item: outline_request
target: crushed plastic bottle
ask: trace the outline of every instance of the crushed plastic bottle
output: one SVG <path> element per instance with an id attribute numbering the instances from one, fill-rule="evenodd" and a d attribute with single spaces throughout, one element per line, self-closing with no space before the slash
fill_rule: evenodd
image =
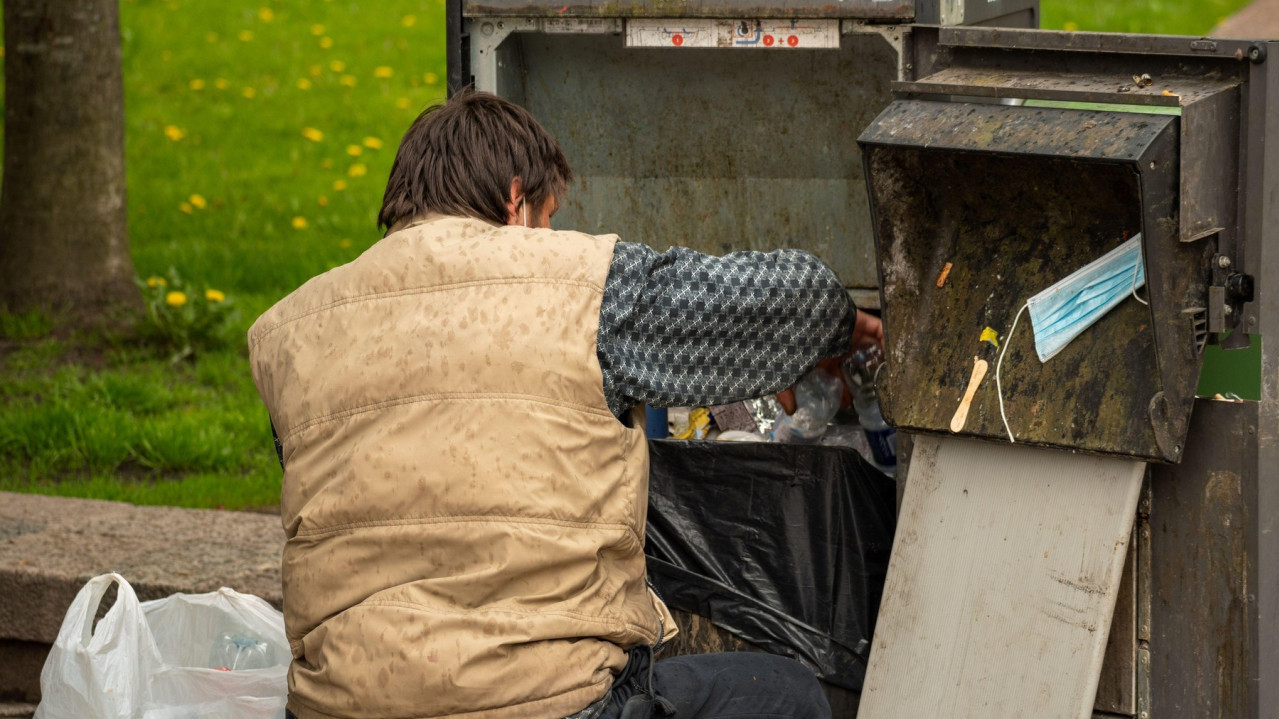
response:
<path id="1" fill-rule="evenodd" d="M 882 415 L 875 386 L 871 383 L 860 386 L 853 396 L 853 404 L 871 450 L 873 461 L 882 468 L 895 468 L 897 463 L 896 430 L 886 423 Z"/>
<path id="2" fill-rule="evenodd" d="M 231 634 L 222 634 L 215 643 L 211 653 L 210 666 L 221 671 L 235 671 L 268 668 L 275 664 L 271 646 L 266 642 L 256 637 Z"/>
<path id="3" fill-rule="evenodd" d="M 881 348 L 874 346 L 853 354 L 842 363 L 841 367 L 849 384 L 857 389 L 853 393 L 853 406 L 868 442 L 874 463 L 891 474 L 897 463 L 896 430 L 884 420 L 878 399 L 875 377 L 884 360 Z"/>
<path id="4" fill-rule="evenodd" d="M 840 379 L 818 367 L 806 374 L 794 387 L 796 410 L 794 414 L 788 415 L 783 411 L 778 411 L 770 436 L 773 441 L 792 443 L 817 443 L 825 433 L 830 422 L 838 411 L 843 390 L 843 385 Z"/>

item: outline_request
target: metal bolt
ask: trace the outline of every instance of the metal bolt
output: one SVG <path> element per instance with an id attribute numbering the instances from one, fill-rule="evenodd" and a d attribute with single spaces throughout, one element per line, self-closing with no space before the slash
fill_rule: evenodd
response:
<path id="1" fill-rule="evenodd" d="M 495 29 L 493 24 L 489 22 L 486 22 L 481 25 L 481 33 L 487 36 L 494 33 Z"/>
<path id="2" fill-rule="evenodd" d="M 1224 255 L 1220 255 L 1217 259 L 1218 267 L 1222 269 L 1226 269 L 1230 267 L 1232 263 L 1229 257 Z"/>

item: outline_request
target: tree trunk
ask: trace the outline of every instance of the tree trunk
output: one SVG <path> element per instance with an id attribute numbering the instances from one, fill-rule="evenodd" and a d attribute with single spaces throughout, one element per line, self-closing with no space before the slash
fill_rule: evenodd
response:
<path id="1" fill-rule="evenodd" d="M 3 0 L 5 108 L 3 183 L 0 193 L 0 304 L 15 312 L 34 308 L 71 313 L 72 319 L 92 321 L 120 305 L 141 305 L 128 246 L 125 187 L 122 61 L 117 0 Z"/>

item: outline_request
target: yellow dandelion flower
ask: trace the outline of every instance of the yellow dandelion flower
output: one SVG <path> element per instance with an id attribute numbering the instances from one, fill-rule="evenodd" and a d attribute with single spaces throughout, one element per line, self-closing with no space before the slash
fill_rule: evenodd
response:
<path id="1" fill-rule="evenodd" d="M 219 41 L 219 37 L 218 33 L 214 32 L 208 32 L 206 35 L 206 41 L 210 43 L 215 43 Z"/>
<path id="2" fill-rule="evenodd" d="M 193 209 L 192 205 L 185 201 L 180 203 L 179 207 L 180 211 L 187 214 L 193 214 Z"/>
<path id="3" fill-rule="evenodd" d="M 190 204 L 196 208 L 201 209 L 205 209 L 207 206 L 207 202 L 206 198 L 199 194 L 192 194 L 189 198 Z"/>
<path id="4" fill-rule="evenodd" d="M 362 146 L 356 145 L 347 145 L 346 150 L 347 154 L 351 156 L 358 156 L 362 154 L 363 150 Z"/>
<path id="5" fill-rule="evenodd" d="M 250 30 L 245 29 L 239 32 L 237 36 L 239 40 L 243 42 L 247 42 L 252 41 L 254 37 L 254 33 Z"/>
<path id="6" fill-rule="evenodd" d="M 242 92 L 243 96 L 247 99 L 253 99 L 256 95 L 256 90 L 251 87 L 245 87 Z"/>
<path id="7" fill-rule="evenodd" d="M 1069 21 L 1063 24 L 1063 30 L 1073 32 L 1078 30 L 1078 23 L 1071 21 Z"/>
<path id="8" fill-rule="evenodd" d="M 339 243 L 339 246 L 344 249 L 351 247 L 351 240 L 343 238 Z"/>
<path id="9" fill-rule="evenodd" d="M 215 289 L 206 289 L 205 296 L 206 300 L 210 302 L 223 302 L 226 298 L 224 293 Z"/>
<path id="10" fill-rule="evenodd" d="M 347 181 L 340 179 L 334 181 L 333 186 L 334 191 L 344 191 L 347 187 Z"/>
<path id="11" fill-rule="evenodd" d="M 393 68 L 386 66 L 378 66 L 374 71 L 374 76 L 378 78 L 389 78 L 393 76 Z"/>
<path id="12" fill-rule="evenodd" d="M 164 128 L 164 132 L 167 138 L 175 142 L 182 140 L 186 135 L 185 131 L 178 127 L 173 125 L 168 125 Z"/>
<path id="13" fill-rule="evenodd" d="M 361 163 L 352 164 L 348 169 L 348 175 L 351 177 L 361 177 L 367 175 L 367 167 Z"/>
<path id="14" fill-rule="evenodd" d="M 334 45 L 332 38 L 326 36 L 321 39 L 319 44 L 322 49 L 329 49 Z"/>
<path id="15" fill-rule="evenodd" d="M 166 287 L 167 282 L 164 278 L 156 276 L 149 276 L 146 281 L 146 285 L 150 288 Z"/>
<path id="16" fill-rule="evenodd" d="M 375 150 L 380 149 L 384 146 L 382 142 L 379 138 L 373 137 L 365 137 L 361 143 L 366 147 Z"/>
<path id="17" fill-rule="evenodd" d="M 274 11 L 268 7 L 263 7 L 259 9 L 258 14 L 259 19 L 263 22 L 269 23 L 273 21 L 275 17 Z"/>
<path id="18" fill-rule="evenodd" d="M 437 74 L 432 72 L 425 73 L 423 78 L 426 83 L 430 85 L 433 85 L 437 83 L 439 78 Z"/>
<path id="19" fill-rule="evenodd" d="M 292 227 L 298 230 L 302 230 L 308 228 L 308 223 L 305 217 L 297 216 L 292 219 L 291 223 Z"/>
<path id="20" fill-rule="evenodd" d="M 347 74 L 349 75 L 343 75 L 340 80 L 341 84 L 347 87 L 354 87 L 357 83 L 357 79 L 355 76 Z"/>
<path id="21" fill-rule="evenodd" d="M 321 167 L 325 169 L 331 169 L 334 165 L 334 161 L 330 158 L 324 158 L 321 162 Z"/>
<path id="22" fill-rule="evenodd" d="M 174 307 L 180 307 L 187 303 L 187 297 L 184 292 L 176 291 L 170 291 L 165 296 L 165 301 L 167 305 Z"/>
<path id="23" fill-rule="evenodd" d="M 396 100 L 396 104 L 397 108 L 402 109 L 408 109 L 410 106 L 410 100 L 406 97 L 401 97 Z"/>
<path id="24" fill-rule="evenodd" d="M 191 90 L 199 91 L 204 89 L 206 85 L 204 80 L 199 78 L 194 78 L 189 82 L 189 86 Z"/>
<path id="25" fill-rule="evenodd" d="M 313 24 L 310 29 L 311 34 L 318 37 L 323 35 L 325 31 L 325 27 L 320 24 Z"/>
<path id="26" fill-rule="evenodd" d="M 327 207 L 329 204 L 329 199 L 325 196 L 319 196 L 317 200 L 317 204 L 321 207 Z"/>
<path id="27" fill-rule="evenodd" d="M 217 78 L 214 83 L 216 88 L 220 90 L 224 90 L 228 88 L 229 84 L 225 78 Z"/>
<path id="28" fill-rule="evenodd" d="M 314 64 L 309 67 L 309 74 L 313 77 L 317 77 L 322 74 L 323 70 L 322 65 Z"/>
<path id="29" fill-rule="evenodd" d="M 321 130 L 311 127 L 303 127 L 301 133 L 305 138 L 313 142 L 319 142 L 323 140 L 324 135 Z"/>
<path id="30" fill-rule="evenodd" d="M 417 19 L 415 15 L 410 14 L 403 17 L 400 24 L 404 27 L 411 27 L 415 25 L 417 21 Z"/>
<path id="31" fill-rule="evenodd" d="M 299 90 L 309 90 L 312 86 L 312 82 L 307 78 L 299 78 L 296 84 Z"/>
<path id="32" fill-rule="evenodd" d="M 340 73 L 345 71 L 346 65 L 343 61 L 339 60 L 332 60 L 329 64 L 330 69 L 334 72 Z"/>

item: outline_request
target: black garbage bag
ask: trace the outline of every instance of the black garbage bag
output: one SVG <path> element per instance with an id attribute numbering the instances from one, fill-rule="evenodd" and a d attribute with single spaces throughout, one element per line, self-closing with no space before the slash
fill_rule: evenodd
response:
<path id="1" fill-rule="evenodd" d="M 770 652 L 790 656 L 807 664 L 825 681 L 857 692 L 861 689 L 895 529 L 895 483 L 851 448 L 760 443 L 652 441 L 646 550 L 650 579 L 668 606 L 705 617 L 719 627 Z"/>

